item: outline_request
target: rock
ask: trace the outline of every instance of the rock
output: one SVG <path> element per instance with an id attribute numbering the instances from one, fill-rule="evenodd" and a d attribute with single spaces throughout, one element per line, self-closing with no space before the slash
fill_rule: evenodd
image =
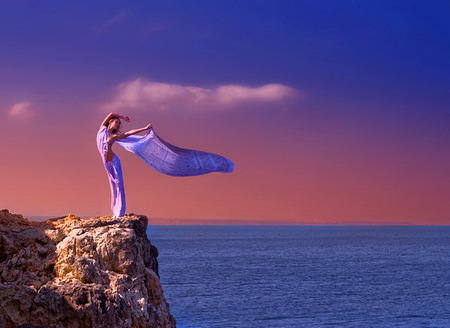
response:
<path id="1" fill-rule="evenodd" d="M 83 220 L 73 215 L 41 222 L 31 222 L 19 215 L 10 214 L 8 210 L 1 210 L 0 215 L 0 328 L 25 327 L 54 327 L 61 328 L 106 327 L 110 328 L 175 327 L 177 323 L 169 311 L 169 306 L 164 297 L 158 274 L 157 250 L 146 237 L 147 216 L 132 215 L 121 218 L 99 217 Z"/>

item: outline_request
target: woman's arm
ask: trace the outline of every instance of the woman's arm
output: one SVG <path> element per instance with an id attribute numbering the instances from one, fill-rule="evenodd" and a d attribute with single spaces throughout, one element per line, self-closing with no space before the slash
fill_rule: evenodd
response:
<path id="1" fill-rule="evenodd" d="M 119 134 L 115 136 L 115 140 L 117 140 L 125 138 L 131 135 L 137 134 L 137 133 L 145 131 L 150 129 L 153 127 L 152 124 L 149 124 L 145 127 L 128 131 L 122 134 Z"/>
<path id="2" fill-rule="evenodd" d="M 126 122 L 130 122 L 131 120 L 129 116 L 127 116 L 120 114 L 111 112 L 106 116 L 101 125 L 100 128 L 107 125 L 109 120 L 113 117 L 117 117 L 126 121 Z"/>

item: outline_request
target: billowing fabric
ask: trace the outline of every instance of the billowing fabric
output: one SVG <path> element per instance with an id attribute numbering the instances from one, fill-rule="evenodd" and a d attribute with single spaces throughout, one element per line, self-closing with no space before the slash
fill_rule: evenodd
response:
<path id="1" fill-rule="evenodd" d="M 174 146 L 164 140 L 160 137 L 151 129 L 145 136 L 132 136 L 116 141 L 116 143 L 138 156 L 147 164 L 158 172 L 172 176 L 192 176 L 201 175 L 213 172 L 231 173 L 234 169 L 234 165 L 231 161 L 224 157 L 219 155 L 202 151 L 186 149 Z"/>
<path id="2" fill-rule="evenodd" d="M 102 157 L 106 172 L 109 180 L 111 192 L 111 206 L 113 215 L 119 217 L 124 216 L 126 208 L 124 185 L 121 164 L 120 160 L 116 154 L 110 162 L 106 161 L 107 145 L 108 137 L 108 132 L 106 126 L 101 128 L 98 132 L 97 137 L 97 145 L 100 153 Z"/>

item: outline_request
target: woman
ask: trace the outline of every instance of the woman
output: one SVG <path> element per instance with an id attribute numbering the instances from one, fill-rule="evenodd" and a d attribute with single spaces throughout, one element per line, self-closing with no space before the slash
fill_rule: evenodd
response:
<path id="1" fill-rule="evenodd" d="M 110 113 L 103 121 L 97 134 L 97 145 L 102 158 L 109 179 L 111 191 L 111 205 L 114 216 L 119 217 L 124 216 L 126 208 L 124 187 L 121 164 L 118 157 L 112 150 L 112 146 L 116 141 L 152 128 L 152 124 L 149 124 L 145 127 L 128 131 L 124 133 L 120 133 L 121 119 L 127 122 L 131 121 L 130 117 L 115 113 Z"/>
<path id="2" fill-rule="evenodd" d="M 104 120 L 97 135 L 97 143 L 110 182 L 112 202 L 112 208 L 114 216 L 119 217 L 125 215 L 125 198 L 121 165 L 119 159 L 112 150 L 112 146 L 115 142 L 128 151 L 132 152 L 139 157 L 148 165 L 157 171 L 170 176 L 181 177 L 202 175 L 214 172 L 231 173 L 234 169 L 234 164 L 228 159 L 220 155 L 208 152 L 177 147 L 167 142 L 155 133 L 151 124 L 139 129 L 131 130 L 125 133 L 120 133 L 121 118 L 126 122 L 130 122 L 130 117 L 114 113 L 110 113 Z M 144 136 L 135 136 L 137 133 L 149 130 Z"/>

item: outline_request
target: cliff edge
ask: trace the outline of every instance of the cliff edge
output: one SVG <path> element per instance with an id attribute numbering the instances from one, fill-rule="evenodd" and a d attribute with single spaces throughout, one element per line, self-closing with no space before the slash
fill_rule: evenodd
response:
<path id="1" fill-rule="evenodd" d="M 123 218 L 97 217 L 86 220 L 70 215 L 66 217 L 45 222 L 33 222 L 3 210 L 0 214 L 0 328 L 25 327 L 56 327 L 60 328 L 105 327 L 112 328 L 175 327 L 175 320 L 169 312 L 169 306 L 164 297 L 158 274 L 157 249 L 151 244 L 146 235 L 148 219 L 144 216 L 132 215 Z"/>

